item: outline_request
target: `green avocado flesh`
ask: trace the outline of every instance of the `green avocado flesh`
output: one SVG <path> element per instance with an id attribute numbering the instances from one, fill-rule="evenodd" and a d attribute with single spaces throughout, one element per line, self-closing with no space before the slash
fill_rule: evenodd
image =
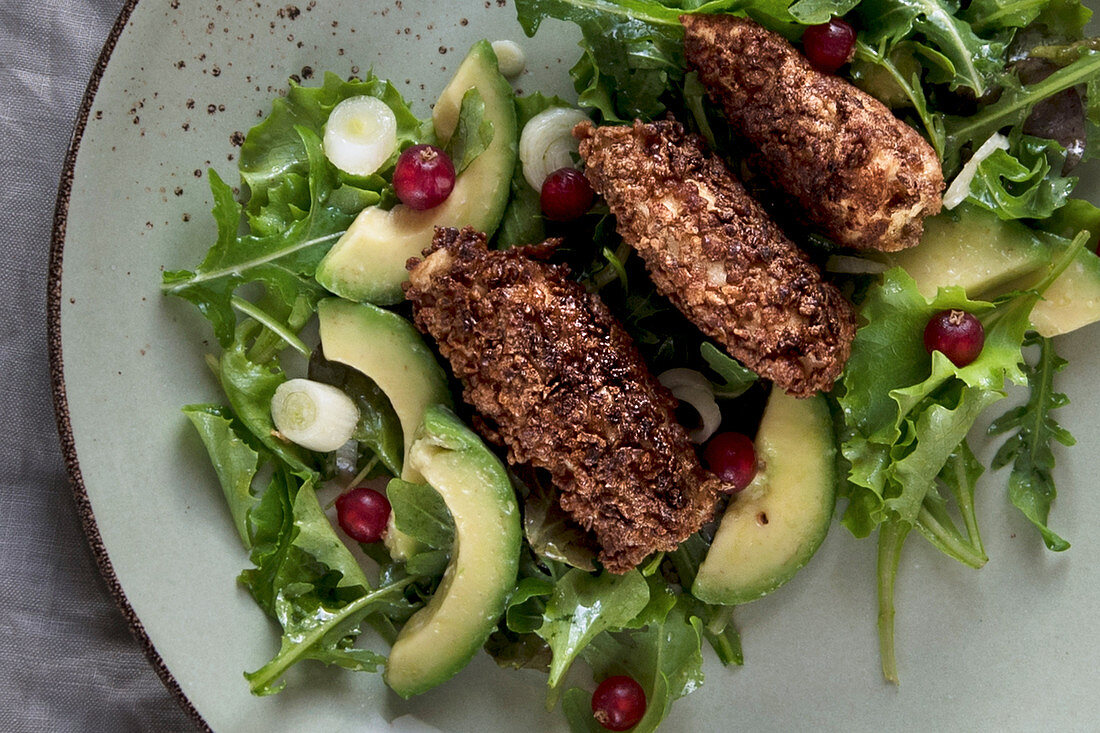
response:
<path id="1" fill-rule="evenodd" d="M 404 457 L 401 479 L 418 484 L 422 479 L 410 457 L 415 432 L 423 421 L 426 409 L 433 404 L 451 405 L 452 401 L 445 374 L 415 328 L 407 321 L 394 313 L 366 303 L 359 304 L 335 298 L 321 300 L 318 306 L 321 347 L 326 359 L 344 364 L 361 372 L 373 380 L 390 400 L 401 424 L 404 442 Z M 385 544 L 395 559 L 406 559 L 418 549 L 416 541 L 393 527 L 392 523 L 385 536 Z"/>
<path id="2" fill-rule="evenodd" d="M 788 581 L 813 555 L 829 530 L 837 491 L 836 453 L 832 422 L 825 398 L 820 395 L 801 400 L 774 389 L 769 398 L 755 442 L 756 452 L 762 467 L 750 485 L 731 501 L 692 588 L 693 595 L 706 602 L 720 604 L 739 604 L 760 598 Z"/>
<path id="3" fill-rule="evenodd" d="M 455 537 L 451 558 L 440 585 L 426 606 L 411 617 L 402 629 L 391 650 L 384 675 L 387 684 L 404 698 L 419 694 L 449 679 L 464 667 L 484 643 L 497 624 L 517 577 L 521 540 L 519 511 L 513 488 L 500 460 L 486 448 L 482 441 L 445 407 L 431 406 L 426 413 L 409 458 L 424 479 L 440 494 L 454 519 Z"/>
<path id="4" fill-rule="evenodd" d="M 939 286 L 961 285 L 971 298 L 988 298 L 1015 289 L 1028 287 L 1040 280 L 1065 249 L 1065 240 L 1035 231 L 1018 222 L 1001 220 L 994 214 L 979 208 L 965 205 L 925 221 L 925 232 L 918 246 L 880 258 L 891 266 L 900 266 L 912 276 L 923 296 L 932 297 Z M 1047 290 L 1031 314 L 1032 325 L 1041 335 L 1049 337 L 1069 332 L 1100 319 L 1100 258 L 1086 248 Z"/>
<path id="5" fill-rule="evenodd" d="M 433 108 L 433 122 L 438 143 L 443 146 L 456 129 L 463 95 L 476 86 L 484 104 L 484 118 L 493 125 L 493 136 L 489 145 L 457 178 L 451 194 L 442 204 L 429 210 L 417 211 L 400 204 L 388 211 L 375 207 L 365 208 L 320 263 L 316 272 L 316 280 L 328 290 L 347 299 L 388 305 L 403 301 L 402 285 L 407 279 L 406 263 L 409 258 L 418 257 L 431 243 L 436 227 L 471 227 L 490 235 L 496 230 L 507 204 L 517 153 L 517 127 L 512 89 L 499 71 L 495 54 L 487 40 L 474 45 Z"/>

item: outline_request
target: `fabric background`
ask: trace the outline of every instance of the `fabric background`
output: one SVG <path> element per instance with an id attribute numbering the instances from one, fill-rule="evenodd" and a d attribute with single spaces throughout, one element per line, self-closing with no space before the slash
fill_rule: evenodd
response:
<path id="1" fill-rule="evenodd" d="M 7 431 L 0 443 L 0 731 L 186 731 L 195 728 L 147 662 L 103 583 L 81 529 L 60 449 L 52 407 L 46 343 L 46 275 L 55 196 L 77 111 L 93 66 L 124 0 L 0 0 L 0 212 L 0 377 L 4 384 L 0 398 L 0 423 Z"/>

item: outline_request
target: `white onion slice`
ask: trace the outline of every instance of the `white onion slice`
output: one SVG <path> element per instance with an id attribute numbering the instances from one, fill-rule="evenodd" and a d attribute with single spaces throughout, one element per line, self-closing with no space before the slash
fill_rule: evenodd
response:
<path id="1" fill-rule="evenodd" d="M 588 120 L 587 114 L 573 108 L 553 107 L 535 115 L 524 127 L 520 135 L 519 154 L 524 177 L 535 191 L 541 191 L 543 182 L 550 173 L 565 167 L 574 167 L 574 156 L 577 152 L 579 144 L 572 134 L 572 130 L 578 123 Z"/>
<path id="2" fill-rule="evenodd" d="M 381 100 L 371 96 L 364 95 L 349 98 L 342 101 L 333 109 L 325 125 L 323 143 L 324 153 L 336 167 L 350 174 L 364 176 L 375 173 L 393 154 L 397 146 L 397 122 L 393 111 Z"/>
<path id="3" fill-rule="evenodd" d="M 512 80 L 522 74 L 526 66 L 526 56 L 521 46 L 516 42 L 509 40 L 492 41 L 491 45 L 498 62 L 498 68 L 503 76 Z"/>
<path id="4" fill-rule="evenodd" d="M 286 381 L 278 386 L 271 401 L 272 418 L 276 428 L 283 437 L 307 449 L 319 452 L 330 452 L 339 449 L 349 441 L 359 420 L 359 411 L 352 399 L 341 390 L 331 385 L 300 378 Z"/>
<path id="5" fill-rule="evenodd" d="M 999 133 L 993 133 L 977 150 L 964 166 L 951 183 L 944 195 L 943 200 L 943 207 L 949 210 L 953 209 L 963 202 L 969 194 L 970 187 L 979 165 L 997 150 L 1006 150 L 1010 147 L 1008 138 L 1004 135 Z"/>
<path id="6" fill-rule="evenodd" d="M 688 432 L 689 438 L 696 444 L 703 444 L 716 432 L 721 422 L 721 413 L 716 402 L 711 383 L 699 371 L 683 368 L 669 369 L 659 375 L 658 379 L 673 395 L 677 400 L 690 404 L 698 413 L 702 421 L 701 427 Z"/>

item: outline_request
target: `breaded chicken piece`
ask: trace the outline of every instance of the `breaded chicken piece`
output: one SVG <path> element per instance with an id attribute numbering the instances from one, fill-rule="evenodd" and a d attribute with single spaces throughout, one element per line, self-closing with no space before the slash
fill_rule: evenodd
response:
<path id="1" fill-rule="evenodd" d="M 603 195 L 617 220 L 617 232 L 643 257 L 657 290 L 668 298 L 707 335 L 721 343 L 731 356 L 793 395 L 806 396 L 831 387 L 846 363 L 855 331 L 855 311 L 836 288 L 823 280 L 819 270 L 770 218 L 717 156 L 707 153 L 700 137 L 686 134 L 679 123 L 669 120 L 645 124 L 596 128 L 585 122 L 575 128 L 589 181 Z"/>
<path id="2" fill-rule="evenodd" d="M 940 163 L 932 147 L 914 129 L 897 119 L 883 104 L 839 77 L 816 70 L 787 40 L 752 21 L 728 15 L 687 15 L 680 17 L 685 30 L 685 56 L 714 101 L 722 106 L 733 129 L 760 151 L 751 161 L 772 183 L 798 201 L 808 220 L 842 246 L 885 251 L 901 250 L 919 243 L 925 217 L 940 212 L 944 182 Z"/>
<path id="3" fill-rule="evenodd" d="M 487 250 L 485 235 L 470 229 L 439 229 L 424 260 L 409 260 L 410 281 L 405 287 L 418 329 L 432 336 L 464 387 L 463 398 L 481 414 L 480 428 L 490 440 L 506 445 L 511 464 L 530 464 L 550 471 L 564 510 L 594 536 L 601 548 L 599 559 L 610 572 L 625 573 L 655 551 L 671 551 L 712 517 L 719 490 L 729 488 L 702 468 L 683 427 L 674 420 L 675 399 L 650 373 L 630 338 L 600 299 L 569 278 L 567 268 L 533 260 L 555 243 L 505 251 Z"/>

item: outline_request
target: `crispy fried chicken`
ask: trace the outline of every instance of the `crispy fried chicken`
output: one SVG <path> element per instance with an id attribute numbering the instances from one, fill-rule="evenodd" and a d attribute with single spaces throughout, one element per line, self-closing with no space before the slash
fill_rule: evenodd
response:
<path id="1" fill-rule="evenodd" d="M 718 157 L 707 153 L 699 136 L 686 135 L 681 125 L 671 120 L 644 124 L 596 128 L 584 122 L 575 129 L 589 182 L 603 195 L 616 218 L 619 233 L 643 257 L 657 290 L 668 298 L 708 336 L 720 342 L 732 356 L 793 395 L 804 396 L 829 389 L 844 367 L 855 331 L 855 311 L 836 288 L 823 280 L 818 269 L 769 217 Z"/>
<path id="2" fill-rule="evenodd" d="M 409 260 L 410 282 L 405 286 L 418 329 L 432 336 L 464 387 L 464 399 L 480 413 L 479 427 L 488 439 L 507 446 L 509 462 L 547 469 L 560 492 L 561 507 L 594 536 L 601 547 L 600 560 L 611 572 L 624 573 L 655 551 L 672 550 L 711 517 L 722 482 L 702 468 L 683 428 L 674 418 L 675 400 L 648 370 L 634 344 L 600 299 L 569 278 L 567 267 L 532 260 L 554 244 L 501 251 L 487 249 L 485 235 L 470 229 L 439 229 L 423 260 Z"/>
<path id="3" fill-rule="evenodd" d="M 837 76 L 818 71 L 785 39 L 750 20 L 728 15 L 685 15 L 680 19 L 685 29 L 685 56 L 714 101 L 722 106 L 732 127 L 760 152 L 750 160 L 774 184 L 796 200 L 810 222 L 844 247 L 896 251 L 919 243 L 925 217 L 940 212 L 944 182 L 940 163 L 933 149 L 915 130 L 896 118 L 882 103 Z"/>

